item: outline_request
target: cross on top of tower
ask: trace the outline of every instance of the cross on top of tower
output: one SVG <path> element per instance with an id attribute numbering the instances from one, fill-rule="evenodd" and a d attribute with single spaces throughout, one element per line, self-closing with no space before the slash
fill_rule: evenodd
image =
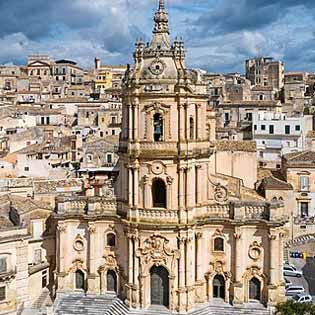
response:
<path id="1" fill-rule="evenodd" d="M 168 20 L 168 15 L 165 9 L 165 1 L 163 0 L 159 0 L 159 5 L 158 10 L 155 14 L 154 19 L 155 22 L 154 33 L 169 33 Z"/>
<path id="2" fill-rule="evenodd" d="M 159 10 L 164 10 L 165 8 L 165 1 L 163 0 L 159 0 Z"/>

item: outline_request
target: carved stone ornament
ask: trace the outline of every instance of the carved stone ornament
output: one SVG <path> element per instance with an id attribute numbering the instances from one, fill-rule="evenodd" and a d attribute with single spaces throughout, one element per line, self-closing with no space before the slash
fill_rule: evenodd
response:
<path id="1" fill-rule="evenodd" d="M 84 240 L 82 236 L 78 234 L 75 239 L 73 244 L 73 248 L 77 251 L 79 252 L 83 251 L 85 246 L 84 245 Z"/>
<path id="2" fill-rule="evenodd" d="M 159 59 L 158 58 L 156 59 L 150 64 L 149 69 L 152 74 L 157 75 L 161 75 L 164 71 L 165 67 L 165 63 Z"/>
<path id="3" fill-rule="evenodd" d="M 143 248 L 138 249 L 137 256 L 141 258 L 145 264 L 152 262 L 156 265 L 166 264 L 169 257 L 179 259 L 179 251 L 177 250 L 170 249 L 168 245 L 169 241 L 165 237 L 158 235 L 153 235 L 149 237 L 149 238 L 145 240 Z"/>
<path id="4" fill-rule="evenodd" d="M 256 241 L 255 241 L 250 245 L 248 254 L 250 258 L 256 261 L 256 260 L 260 259 L 260 258 L 262 254 L 262 248 L 260 244 Z"/>
<path id="5" fill-rule="evenodd" d="M 228 192 L 226 188 L 220 184 L 219 184 L 215 187 L 214 194 L 214 198 L 217 202 L 222 203 L 222 202 L 226 202 L 228 198 Z"/>
<path id="6" fill-rule="evenodd" d="M 75 259 L 68 270 L 68 272 L 74 272 L 78 270 L 87 271 L 85 267 L 84 263 L 82 259 Z"/>
<path id="7" fill-rule="evenodd" d="M 153 174 L 158 175 L 162 174 L 164 170 L 164 165 L 160 162 L 153 162 L 153 164 L 151 166 L 151 170 Z"/>
<path id="8" fill-rule="evenodd" d="M 103 256 L 105 259 L 105 263 L 101 266 L 98 269 L 99 274 L 105 270 L 110 269 L 117 270 L 118 268 L 117 260 L 115 254 L 113 253 L 111 253 Z"/>

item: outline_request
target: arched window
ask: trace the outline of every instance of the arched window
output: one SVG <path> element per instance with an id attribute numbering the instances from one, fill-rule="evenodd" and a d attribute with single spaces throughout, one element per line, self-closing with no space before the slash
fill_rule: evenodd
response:
<path id="1" fill-rule="evenodd" d="M 280 196 L 279 199 L 279 201 L 284 201 L 283 197 Z"/>
<path id="2" fill-rule="evenodd" d="M 277 202 L 278 200 L 276 199 L 278 198 L 274 196 L 272 199 L 272 202 Z"/>
<path id="3" fill-rule="evenodd" d="M 224 239 L 221 237 L 216 237 L 214 240 L 214 251 L 224 251 Z"/>
<path id="4" fill-rule="evenodd" d="M 116 245 L 116 237 L 114 233 L 108 233 L 107 236 L 107 246 L 115 247 Z"/>
<path id="5" fill-rule="evenodd" d="M 194 120 L 191 116 L 190 118 L 189 123 L 189 129 L 190 127 L 189 134 L 190 139 L 194 139 Z"/>
<path id="6" fill-rule="evenodd" d="M 156 142 L 163 141 L 163 118 L 161 114 L 159 113 L 155 113 L 157 114 L 154 114 L 153 118 L 154 140 Z"/>
<path id="7" fill-rule="evenodd" d="M 158 208 L 166 208 L 166 187 L 164 181 L 161 179 L 154 179 L 152 185 L 152 197 L 153 207 Z"/>

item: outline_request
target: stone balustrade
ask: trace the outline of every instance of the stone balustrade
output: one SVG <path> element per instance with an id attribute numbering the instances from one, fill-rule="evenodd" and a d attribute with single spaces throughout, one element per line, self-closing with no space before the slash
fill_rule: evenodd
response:
<path id="1" fill-rule="evenodd" d="M 164 209 L 155 208 L 153 209 L 139 209 L 139 217 L 140 221 L 153 222 L 157 222 L 178 223 L 179 221 L 179 212 L 178 210 L 174 210 Z"/>
<path id="2" fill-rule="evenodd" d="M 263 202 L 231 202 L 229 203 L 212 203 L 196 209 L 188 216 L 192 219 L 213 220 L 233 220 L 242 221 L 249 220 L 286 221 L 284 210 L 282 205 L 278 204 L 271 204 Z M 56 211 L 58 215 L 88 215 L 92 216 L 113 215 L 117 215 L 117 201 L 114 196 L 108 197 L 87 197 L 78 196 L 74 197 L 61 197 L 57 198 L 57 209 Z M 186 215 L 187 210 L 182 210 L 172 209 L 154 208 L 144 209 L 134 209 L 131 216 L 140 221 L 147 222 L 169 223 L 174 224 L 181 222 L 181 218 Z M 315 220 L 309 221 L 314 225 Z"/>
<path id="3" fill-rule="evenodd" d="M 210 206 L 206 207 L 206 211 L 204 212 L 203 217 L 218 218 L 230 218 L 231 216 L 231 212 L 230 205 L 228 204 L 214 204 L 212 205 L 208 205 Z"/>
<path id="4" fill-rule="evenodd" d="M 74 197 L 65 197 L 57 198 L 57 210 L 56 210 L 59 215 L 98 215 L 111 214 L 115 214 L 117 210 L 117 203 L 115 198 L 111 197 L 110 198 L 106 197 L 93 197 L 78 196 Z"/>
<path id="5" fill-rule="evenodd" d="M 294 224 L 299 225 L 315 225 L 315 216 L 302 217 L 300 216 L 295 216 L 294 219 Z"/>

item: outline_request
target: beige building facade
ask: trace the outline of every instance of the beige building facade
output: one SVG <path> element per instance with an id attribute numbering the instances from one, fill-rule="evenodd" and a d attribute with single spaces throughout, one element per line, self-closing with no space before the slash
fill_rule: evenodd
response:
<path id="1" fill-rule="evenodd" d="M 101 197 L 72 196 L 58 199 L 55 219 L 57 220 L 56 281 L 57 297 L 75 290 L 82 290 L 90 294 L 116 293 L 131 309 L 144 310 L 153 306 L 165 307 L 174 313 L 191 311 L 216 298 L 240 308 L 250 302 L 271 307 L 284 299 L 284 283 L 282 275 L 282 252 L 283 228 L 286 218 L 282 204 L 278 202 L 267 202 L 235 177 L 217 174 L 212 157 L 216 149 L 215 134 L 215 123 L 208 125 L 207 87 L 199 72 L 185 68 L 184 42 L 176 39 L 172 44 L 169 37 L 168 15 L 165 9 L 164 1 L 160 0 L 154 19 L 155 23 L 151 43 L 147 46 L 139 40 L 136 45 L 134 66 L 127 69 L 123 82 L 123 104 L 122 131 L 119 144 L 120 168 L 118 179 L 107 186 Z"/>

